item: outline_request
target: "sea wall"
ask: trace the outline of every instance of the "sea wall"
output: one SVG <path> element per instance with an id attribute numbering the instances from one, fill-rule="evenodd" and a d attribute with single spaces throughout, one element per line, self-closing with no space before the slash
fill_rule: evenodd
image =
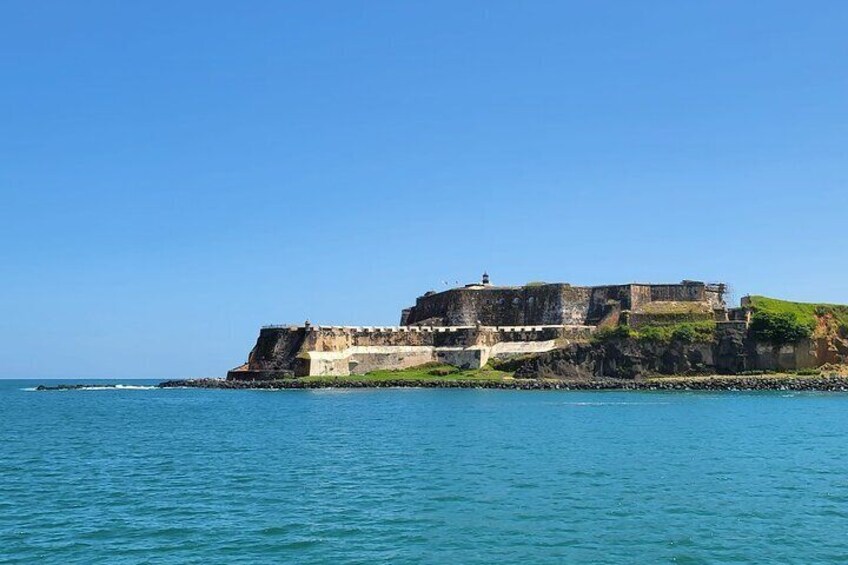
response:
<path id="1" fill-rule="evenodd" d="M 752 341 L 748 344 L 747 359 L 747 368 L 754 370 L 778 371 L 785 370 L 797 370 L 817 367 L 825 362 L 818 359 L 815 345 L 812 340 L 805 339 L 795 343 L 779 345 Z"/>

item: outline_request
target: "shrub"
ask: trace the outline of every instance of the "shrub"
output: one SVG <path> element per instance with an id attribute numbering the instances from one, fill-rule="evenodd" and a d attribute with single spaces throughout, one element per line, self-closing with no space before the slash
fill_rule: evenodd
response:
<path id="1" fill-rule="evenodd" d="M 802 322 L 794 312 L 776 312 L 756 311 L 752 317 L 750 328 L 751 334 L 756 340 L 770 343 L 774 345 L 781 345 L 795 342 L 811 337 L 814 328 L 810 322 Z"/>
<path id="2" fill-rule="evenodd" d="M 638 331 L 638 338 L 643 341 L 662 343 L 666 343 L 671 341 L 674 330 L 671 326 L 645 326 Z"/>
<path id="3" fill-rule="evenodd" d="M 538 354 L 530 353 L 532 354 L 525 354 L 513 355 L 506 358 L 490 358 L 485 367 L 483 368 L 490 370 L 508 372 L 515 372 L 530 359 L 538 355 Z"/>
<path id="4" fill-rule="evenodd" d="M 594 333 L 593 338 L 597 341 L 603 341 L 613 339 L 625 339 L 635 337 L 635 333 L 629 326 L 617 326 L 613 327 L 608 327 L 600 329 Z"/>
<path id="5" fill-rule="evenodd" d="M 676 341 L 686 343 L 709 342 L 714 339 L 716 326 L 714 322 L 708 321 L 701 322 L 687 322 L 669 325 L 651 325 L 643 326 L 636 330 L 626 326 L 619 326 L 612 328 L 605 328 L 598 331 L 594 336 L 596 340 L 601 341 L 612 339 L 626 339 L 630 338 L 646 342 L 667 344 Z"/>
<path id="6" fill-rule="evenodd" d="M 712 341 L 715 337 L 716 326 L 714 322 L 696 322 L 694 323 L 685 323 L 677 325 L 673 330 L 671 339 L 687 343 Z"/>

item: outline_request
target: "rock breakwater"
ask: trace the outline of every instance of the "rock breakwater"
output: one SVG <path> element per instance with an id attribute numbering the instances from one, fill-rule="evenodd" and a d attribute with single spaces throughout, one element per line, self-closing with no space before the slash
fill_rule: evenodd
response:
<path id="1" fill-rule="evenodd" d="M 246 382 L 221 379 L 194 379 L 166 381 L 159 384 L 159 388 L 196 388 L 238 390 L 266 390 L 344 388 L 396 388 L 401 387 L 424 388 L 459 388 L 537 390 L 689 390 L 718 391 L 823 391 L 848 392 L 848 375 L 795 376 L 791 375 L 767 375 L 763 376 L 719 376 L 675 377 L 633 380 L 609 379 L 575 380 L 547 379 L 477 380 L 423 379 L 419 380 L 398 379 L 394 380 L 344 379 L 254 381 Z"/>

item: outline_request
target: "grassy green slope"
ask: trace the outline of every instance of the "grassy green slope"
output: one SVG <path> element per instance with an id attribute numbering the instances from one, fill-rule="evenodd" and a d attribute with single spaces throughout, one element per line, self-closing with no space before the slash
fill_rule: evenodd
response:
<path id="1" fill-rule="evenodd" d="M 769 314 L 794 314 L 799 322 L 814 327 L 818 324 L 818 319 L 825 316 L 830 317 L 841 327 L 848 327 L 848 305 L 823 304 L 794 302 L 759 296 L 751 296 L 751 306 L 755 312 L 763 312 Z"/>

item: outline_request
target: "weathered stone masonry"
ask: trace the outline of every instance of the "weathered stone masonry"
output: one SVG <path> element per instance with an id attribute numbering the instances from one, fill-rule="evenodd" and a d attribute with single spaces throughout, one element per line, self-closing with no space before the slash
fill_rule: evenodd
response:
<path id="1" fill-rule="evenodd" d="M 623 312 L 639 313 L 653 303 L 688 303 L 701 305 L 706 318 L 713 319 L 716 311 L 725 312 L 724 285 L 710 285 L 696 281 L 684 281 L 679 284 L 634 284 L 581 287 L 561 283 L 532 285 L 519 287 L 498 287 L 480 284 L 474 284 L 437 293 L 428 293 L 418 298 L 414 306 L 403 311 L 401 325 L 434 325 L 449 326 L 481 324 L 489 325 L 599 325 Z"/>
<path id="2" fill-rule="evenodd" d="M 635 284 L 587 287 L 564 284 L 537 284 L 518 287 L 496 287 L 488 284 L 488 276 L 484 275 L 483 282 L 438 293 L 430 292 L 418 298 L 414 307 L 404 310 L 399 327 L 271 326 L 263 328 L 246 364 L 230 372 L 227 378 L 258 380 L 294 376 L 320 375 L 337 376 L 361 374 L 380 369 L 402 369 L 430 362 L 446 363 L 464 368 L 481 368 L 490 359 L 550 351 L 575 342 L 585 342 L 597 327 L 618 324 L 623 321 L 645 319 L 658 323 L 679 321 L 681 314 L 668 315 L 653 306 L 660 304 L 671 307 L 680 304 L 698 306 L 685 308 L 685 319 L 710 319 L 726 317 L 723 298 L 724 286 L 692 281 L 666 285 Z"/>
<path id="3" fill-rule="evenodd" d="M 486 327 L 346 327 L 310 326 L 264 327 L 246 365 L 230 372 L 229 378 L 259 380 L 289 376 L 325 375 L 330 376 L 361 374 L 380 369 L 402 369 L 430 362 L 440 362 L 464 368 L 481 368 L 490 358 L 543 352 L 577 341 L 587 340 L 593 328 L 585 326 Z"/>

